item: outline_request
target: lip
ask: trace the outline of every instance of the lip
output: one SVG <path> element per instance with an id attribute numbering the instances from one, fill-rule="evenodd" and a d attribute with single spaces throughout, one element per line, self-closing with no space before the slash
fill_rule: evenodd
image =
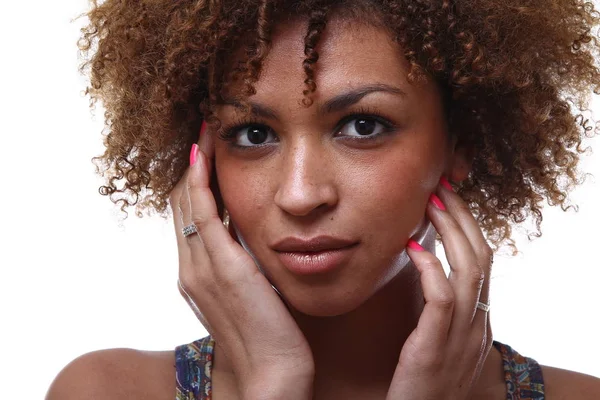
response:
<path id="1" fill-rule="evenodd" d="M 317 252 L 327 250 L 335 250 L 350 246 L 358 243 L 358 241 L 323 235 L 308 239 L 304 239 L 295 237 L 287 237 L 273 245 L 272 247 L 275 251 L 282 252 Z"/>
<path id="2" fill-rule="evenodd" d="M 286 238 L 272 246 L 283 265 L 294 274 L 305 275 L 324 273 L 334 270 L 348 260 L 358 245 L 357 241 L 327 236 L 320 236 L 309 239 L 296 238 L 292 237 Z"/>

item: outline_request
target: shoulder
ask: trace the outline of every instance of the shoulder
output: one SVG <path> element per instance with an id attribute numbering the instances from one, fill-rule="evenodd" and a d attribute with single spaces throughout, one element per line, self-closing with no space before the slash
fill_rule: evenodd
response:
<path id="1" fill-rule="evenodd" d="M 549 400 L 575 399 L 582 400 L 595 400 L 600 398 L 600 379 L 596 377 L 589 375 L 567 370 L 542 365 L 541 367 L 544 380 L 545 394 Z"/>
<path id="2" fill-rule="evenodd" d="M 175 398 L 175 356 L 174 351 L 145 351 L 121 348 L 101 350 L 88 353 L 81 356 L 72 361 L 61 370 L 51 385 L 46 396 L 46 400 L 67 400 L 76 399 L 83 400 L 90 399 L 99 400 L 108 399 L 115 400 L 136 398 L 153 399 L 162 399 Z"/>

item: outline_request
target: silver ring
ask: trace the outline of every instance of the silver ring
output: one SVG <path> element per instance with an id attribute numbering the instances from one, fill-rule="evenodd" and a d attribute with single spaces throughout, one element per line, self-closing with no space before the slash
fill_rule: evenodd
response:
<path id="1" fill-rule="evenodd" d="M 196 228 L 195 224 L 191 224 L 186 226 L 182 229 L 183 236 L 186 237 L 193 234 L 197 232 L 197 228 Z"/>
<path id="2" fill-rule="evenodd" d="M 489 311 L 490 307 L 489 304 L 486 304 L 482 302 L 478 302 L 477 305 L 477 309 L 479 309 L 485 312 Z"/>

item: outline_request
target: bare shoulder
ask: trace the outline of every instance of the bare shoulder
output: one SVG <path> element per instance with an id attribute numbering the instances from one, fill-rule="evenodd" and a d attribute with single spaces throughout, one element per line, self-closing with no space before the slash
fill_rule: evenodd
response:
<path id="1" fill-rule="evenodd" d="M 175 358 L 174 351 L 147 351 L 121 348 L 95 351 L 80 356 L 63 368 L 54 380 L 47 393 L 46 400 L 66 400 L 77 399 L 81 400 L 92 399 L 97 400 L 110 399 L 114 400 L 138 398 L 143 398 L 149 400 L 175 398 Z"/>
<path id="2" fill-rule="evenodd" d="M 575 399 L 582 400 L 595 400 L 600 398 L 600 379 L 593 376 L 572 371 L 541 365 L 544 380 L 545 394 L 549 400 Z"/>

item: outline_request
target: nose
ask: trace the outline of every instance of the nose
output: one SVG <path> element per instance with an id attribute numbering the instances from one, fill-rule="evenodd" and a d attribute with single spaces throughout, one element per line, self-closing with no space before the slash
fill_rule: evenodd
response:
<path id="1" fill-rule="evenodd" d="M 278 207 L 287 213 L 296 216 L 307 216 L 313 213 L 321 213 L 332 208 L 338 201 L 338 194 L 335 183 L 335 173 L 332 169 L 332 163 L 330 158 L 318 143 L 310 143 L 310 137 L 304 140 L 298 141 L 281 155 L 281 179 L 276 192 L 274 201 Z"/>

